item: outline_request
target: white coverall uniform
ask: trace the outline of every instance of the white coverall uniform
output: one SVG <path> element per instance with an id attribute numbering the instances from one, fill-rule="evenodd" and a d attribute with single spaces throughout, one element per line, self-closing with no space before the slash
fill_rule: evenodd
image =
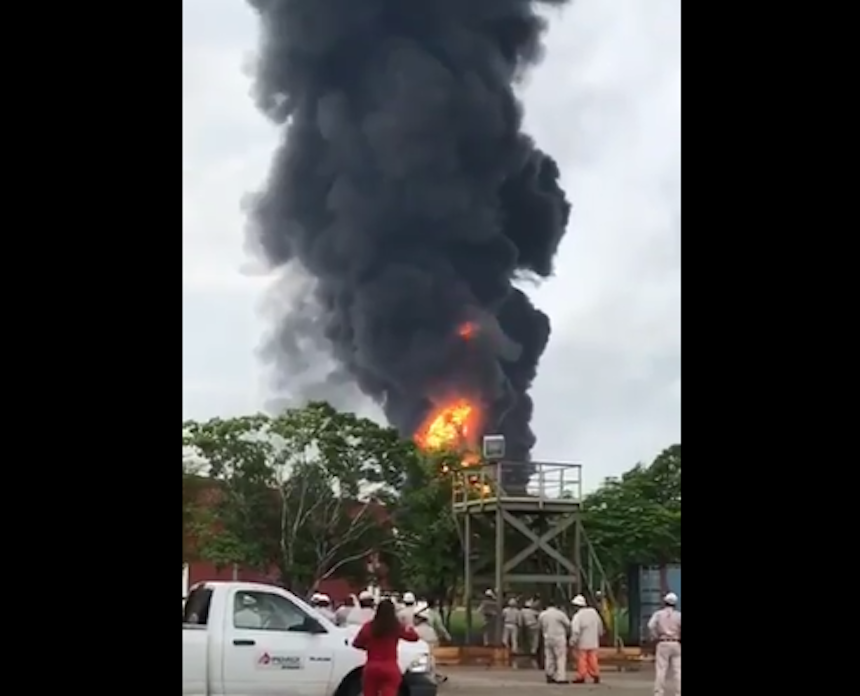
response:
<path id="1" fill-rule="evenodd" d="M 540 629 L 538 621 L 538 612 L 531 607 L 524 607 L 521 611 L 521 621 L 525 631 L 525 637 L 529 654 L 536 655 L 538 650 L 540 635 Z"/>
<path id="2" fill-rule="evenodd" d="M 567 615 L 558 608 L 550 606 L 541 612 L 538 619 L 544 642 L 544 649 L 545 671 L 547 678 L 557 682 L 566 682 L 567 644 L 567 638 L 570 627 L 570 621 Z"/>
<path id="3" fill-rule="evenodd" d="M 440 637 L 450 641 L 450 635 L 441 620 L 441 616 L 436 612 L 427 607 L 426 603 L 421 603 L 414 613 L 415 620 L 414 629 L 419 638 L 427 642 L 430 649 L 431 660 L 435 668 L 435 663 L 434 650 L 440 645 Z M 436 671 L 436 680 L 440 683 L 447 681 L 448 678 Z"/>
<path id="4" fill-rule="evenodd" d="M 397 611 L 397 615 L 401 623 L 406 626 L 414 627 L 415 625 L 414 617 L 415 611 L 415 604 L 405 604 Z"/>
<path id="5" fill-rule="evenodd" d="M 335 619 L 335 623 L 339 626 L 343 626 L 346 622 L 346 618 L 353 607 L 348 605 L 342 605 L 336 609 L 334 613 Z"/>
<path id="6" fill-rule="evenodd" d="M 600 676 L 598 658 L 598 651 L 601 637 L 604 631 L 603 622 L 599 613 L 595 608 L 587 606 L 579 609 L 575 614 L 571 623 L 571 632 L 570 645 L 576 649 L 577 659 L 577 672 L 576 681 L 583 682 L 587 676 L 598 681 Z"/>
<path id="7" fill-rule="evenodd" d="M 519 651 L 519 632 L 521 624 L 521 610 L 515 606 L 507 606 L 502 610 L 503 626 L 503 632 L 502 641 L 503 645 L 509 649 L 512 654 L 517 654 Z"/>
<path id="8" fill-rule="evenodd" d="M 331 621 L 336 623 L 335 612 L 328 606 L 315 606 L 316 610 L 321 614 Z"/>
<path id="9" fill-rule="evenodd" d="M 655 660 L 655 679 L 654 692 L 655 696 L 664 696 L 667 682 L 673 672 L 676 680 L 676 696 L 681 696 L 681 612 L 670 605 L 654 613 L 647 624 L 651 637 L 657 641 Z"/>
<path id="10" fill-rule="evenodd" d="M 234 613 L 234 625 L 236 628 L 251 629 L 262 629 L 262 620 L 260 614 L 248 607 L 244 607 Z"/>
<path id="11" fill-rule="evenodd" d="M 414 628 L 420 639 L 427 642 L 432 652 L 433 648 L 438 647 L 440 642 L 438 634 L 432 625 L 430 625 L 429 621 L 420 621 L 415 624 Z"/>
<path id="12" fill-rule="evenodd" d="M 373 619 L 376 610 L 372 607 L 353 607 L 346 616 L 344 622 L 347 625 L 362 625 Z"/>
<path id="13" fill-rule="evenodd" d="M 485 646 L 498 644 L 499 639 L 497 633 L 496 622 L 498 614 L 498 604 L 494 598 L 486 597 L 479 606 L 478 610 L 482 617 L 484 622 L 483 635 L 483 641 Z"/>

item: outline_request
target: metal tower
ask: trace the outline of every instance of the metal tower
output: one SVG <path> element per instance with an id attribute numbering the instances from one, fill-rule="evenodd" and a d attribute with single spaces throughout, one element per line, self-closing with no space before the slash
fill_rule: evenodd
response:
<path id="1" fill-rule="evenodd" d="M 453 500 L 453 510 L 461 531 L 465 563 L 465 597 L 467 636 L 472 634 L 472 597 L 491 587 L 502 604 L 508 592 L 541 588 L 540 594 L 554 593 L 561 600 L 568 599 L 582 590 L 583 571 L 582 558 L 583 537 L 580 521 L 581 485 L 581 464 L 528 462 L 535 469 L 524 490 L 522 484 L 515 487 L 508 482 L 522 480 L 523 462 L 501 461 L 465 467 L 455 473 Z M 494 634 L 501 636 L 501 611 Z"/>

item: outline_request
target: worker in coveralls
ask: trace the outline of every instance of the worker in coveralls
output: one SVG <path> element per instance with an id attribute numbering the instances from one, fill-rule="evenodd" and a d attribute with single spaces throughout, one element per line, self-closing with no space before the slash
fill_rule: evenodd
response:
<path id="1" fill-rule="evenodd" d="M 571 624 L 567 615 L 558 608 L 554 606 L 554 602 L 550 600 L 546 608 L 539 615 L 538 619 L 544 643 L 544 665 L 547 683 L 566 683 L 567 647 L 567 639 Z"/>
<path id="2" fill-rule="evenodd" d="M 357 596 L 350 594 L 350 598 L 338 607 L 335 611 L 335 622 L 338 626 L 342 626 L 346 624 L 346 619 L 352 608 L 358 604 Z"/>
<path id="3" fill-rule="evenodd" d="M 492 589 L 487 589 L 484 594 L 484 598 L 479 606 L 478 610 L 483 619 L 483 644 L 486 646 L 498 644 L 497 627 L 497 619 L 499 611 L 499 606 L 495 594 Z"/>
<path id="4" fill-rule="evenodd" d="M 335 622 L 335 613 L 331 607 L 332 602 L 329 596 L 323 593 L 314 593 L 311 598 L 311 603 L 314 608 L 332 622 Z"/>
<path id="5" fill-rule="evenodd" d="M 664 596 L 664 607 L 653 614 L 648 623 L 648 629 L 652 639 L 656 641 L 655 668 L 655 679 L 654 692 L 655 696 L 664 696 L 668 679 L 674 674 L 676 681 L 675 696 L 681 696 L 681 612 L 676 609 L 678 598 L 676 594 L 670 592 Z"/>
<path id="6" fill-rule="evenodd" d="M 593 607 L 588 606 L 583 595 L 578 595 L 573 598 L 572 605 L 578 609 L 572 619 L 571 626 L 570 645 L 576 650 L 576 676 L 572 683 L 585 683 L 586 678 L 591 678 L 596 685 L 600 680 L 598 650 L 604 630 L 604 626 L 599 612 Z"/>
<path id="7" fill-rule="evenodd" d="M 429 644 L 431 657 L 432 657 L 436 648 L 440 645 L 441 640 L 451 641 L 451 637 L 441 620 L 439 614 L 433 611 L 427 602 L 419 602 L 415 607 L 414 616 L 414 630 L 420 638 Z M 444 683 L 448 677 L 435 670 L 435 658 L 433 658 L 437 683 Z"/>
<path id="8" fill-rule="evenodd" d="M 518 654 L 519 650 L 519 634 L 522 623 L 521 616 L 521 611 L 515 598 L 508 599 L 508 604 L 502 611 L 503 627 L 502 644 L 509 650 L 511 654 Z"/>
<path id="9" fill-rule="evenodd" d="M 402 606 L 397 610 L 398 617 L 402 624 L 409 626 L 414 626 L 414 616 L 416 605 L 416 600 L 415 595 L 411 592 L 404 592 L 402 599 Z"/>
<path id="10" fill-rule="evenodd" d="M 362 680 L 363 696 L 397 696 L 402 677 L 398 661 L 398 644 L 400 640 L 415 642 L 419 639 L 413 627 L 403 625 L 398 618 L 395 606 L 391 600 L 387 599 L 381 602 L 371 620 L 363 624 L 353 642 L 353 647 L 367 651 L 367 659 L 362 672 Z"/>
<path id="11" fill-rule="evenodd" d="M 521 611 L 521 623 L 524 630 L 524 636 L 526 643 L 526 649 L 529 655 L 537 658 L 538 649 L 540 641 L 540 629 L 538 621 L 538 611 L 534 608 L 534 604 L 533 600 L 526 600 Z"/>
<path id="12" fill-rule="evenodd" d="M 373 594 L 366 590 L 360 593 L 358 597 L 358 606 L 351 609 L 346 615 L 344 623 L 348 625 L 363 625 L 372 619 L 375 612 Z M 392 609 L 394 605 L 391 603 Z"/>

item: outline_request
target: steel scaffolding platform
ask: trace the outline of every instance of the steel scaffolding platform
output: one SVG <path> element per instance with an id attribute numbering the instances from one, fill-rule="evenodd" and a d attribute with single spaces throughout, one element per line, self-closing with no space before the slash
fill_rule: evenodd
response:
<path id="1" fill-rule="evenodd" d="M 501 461 L 465 467 L 455 473 L 452 506 L 461 531 L 465 567 L 464 580 L 467 633 L 472 634 L 472 601 L 476 587 L 492 588 L 501 605 L 513 586 L 555 585 L 567 599 L 581 591 L 582 573 L 582 532 L 580 522 L 580 507 L 582 496 L 581 464 Z M 534 469 L 526 484 L 513 487 L 507 481 L 522 481 L 523 466 Z M 500 611 L 494 636 L 501 636 L 501 613 Z M 492 576 L 479 574 L 492 569 Z M 529 566 L 522 572 L 516 572 L 522 566 Z"/>

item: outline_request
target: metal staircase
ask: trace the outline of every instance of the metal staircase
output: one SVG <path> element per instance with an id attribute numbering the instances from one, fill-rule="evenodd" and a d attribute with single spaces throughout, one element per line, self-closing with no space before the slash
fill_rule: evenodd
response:
<path id="1" fill-rule="evenodd" d="M 620 651 L 624 649 L 624 644 L 617 630 L 617 610 L 619 605 L 611 584 L 597 555 L 584 530 L 580 525 L 585 554 L 583 554 L 583 566 L 581 570 L 581 585 L 590 605 L 600 609 L 604 620 L 610 624 L 607 628 L 610 632 L 613 646 Z"/>

